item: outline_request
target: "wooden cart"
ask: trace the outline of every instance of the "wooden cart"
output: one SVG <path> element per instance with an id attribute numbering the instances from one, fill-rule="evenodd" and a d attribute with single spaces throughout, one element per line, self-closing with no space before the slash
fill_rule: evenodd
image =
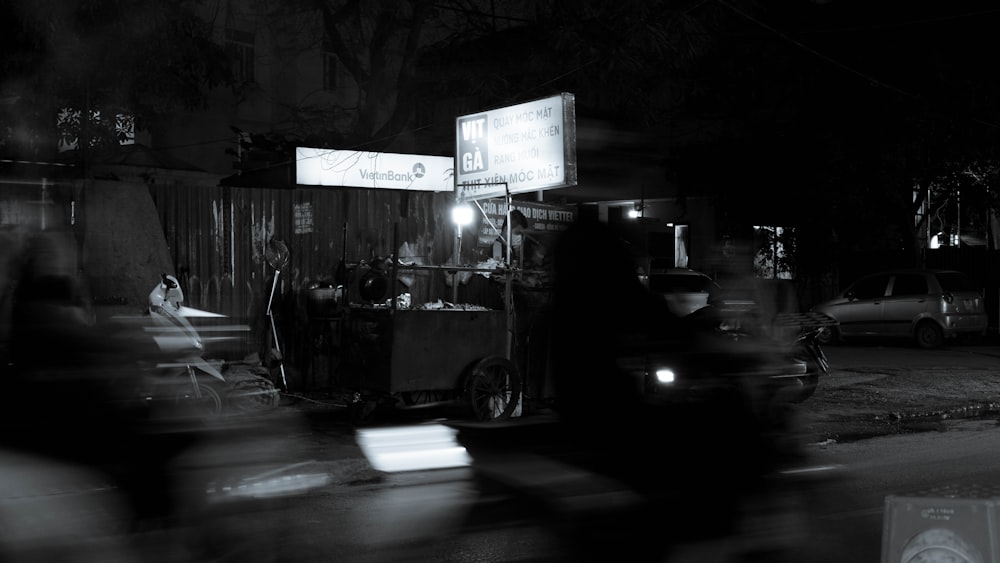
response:
<path id="1" fill-rule="evenodd" d="M 456 306 L 441 302 L 438 307 L 423 305 L 413 308 L 399 308 L 393 299 L 389 304 L 353 304 L 342 310 L 338 380 L 346 388 L 356 390 L 356 403 L 360 404 L 362 418 L 381 405 L 423 406 L 446 403 L 462 406 L 469 415 L 480 421 L 503 420 L 519 414 L 523 379 L 510 355 L 509 311 Z M 476 268 L 418 266 L 411 268 L 476 271 Z"/>
<path id="2" fill-rule="evenodd" d="M 387 282 L 355 276 L 353 281 L 368 289 L 375 287 L 379 298 L 368 296 L 366 305 L 351 304 L 344 308 L 340 322 L 339 382 L 357 390 L 355 404 L 362 404 L 359 417 L 364 419 L 381 404 L 414 406 L 441 403 L 465 405 L 469 415 L 480 421 L 504 420 L 520 414 L 523 382 L 516 363 L 512 361 L 514 324 L 511 287 L 512 270 L 508 265 L 500 269 L 454 266 L 405 265 L 393 257 Z M 427 308 L 425 304 L 412 308 L 398 306 L 394 288 L 400 270 L 449 272 L 457 296 L 458 274 L 490 273 L 504 276 L 504 310 L 451 307 Z M 511 256 L 510 193 L 504 182 L 507 206 L 506 237 L 506 256 Z M 398 225 L 393 226 L 393 249 L 400 248 Z M 461 229 L 456 231 L 456 262 L 461 248 Z M 346 243 L 342 263 L 347 266 Z"/>

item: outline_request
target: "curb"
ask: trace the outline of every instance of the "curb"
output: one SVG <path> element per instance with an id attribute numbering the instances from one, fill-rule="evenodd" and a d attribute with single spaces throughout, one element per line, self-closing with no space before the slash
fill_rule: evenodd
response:
<path id="1" fill-rule="evenodd" d="M 903 412 L 891 412 L 886 415 L 876 416 L 876 421 L 909 421 L 925 419 L 939 419 L 941 420 L 975 418 L 990 415 L 996 413 L 1000 413 L 1000 402 L 991 402 L 989 403 L 975 404 L 931 411 Z"/>

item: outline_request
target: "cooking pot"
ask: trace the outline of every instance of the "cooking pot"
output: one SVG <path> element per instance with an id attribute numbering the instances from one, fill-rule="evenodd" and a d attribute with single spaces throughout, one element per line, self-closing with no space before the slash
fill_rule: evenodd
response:
<path id="1" fill-rule="evenodd" d="M 306 299 L 307 312 L 310 317 L 330 317 L 336 315 L 343 297 L 343 286 L 320 285 L 320 286 L 311 287 L 307 290 Z"/>
<path id="2" fill-rule="evenodd" d="M 373 269 L 366 272 L 360 281 L 359 291 L 363 300 L 371 302 L 380 302 L 386 299 L 389 288 L 389 282 L 388 277 L 383 271 Z"/>

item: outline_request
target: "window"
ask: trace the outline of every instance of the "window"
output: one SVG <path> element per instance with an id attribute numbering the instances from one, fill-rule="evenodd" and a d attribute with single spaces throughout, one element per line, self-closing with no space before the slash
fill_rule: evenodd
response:
<path id="1" fill-rule="evenodd" d="M 56 126 L 58 133 L 58 152 L 80 149 L 80 137 L 82 126 L 81 111 L 74 108 L 61 108 L 57 113 L 56 122 Z M 92 114 L 91 119 L 95 118 Z"/>
<path id="2" fill-rule="evenodd" d="M 130 145 L 135 143 L 135 116 L 130 113 L 119 112 L 114 114 L 114 122 L 102 119 L 102 111 L 91 109 L 89 119 L 85 124 L 82 110 L 70 107 L 64 107 L 57 111 L 56 118 L 56 127 L 58 134 L 57 149 L 61 152 L 80 149 L 80 137 L 86 132 L 89 137 L 89 148 L 104 144 Z M 103 115 L 111 115 L 110 111 Z"/>
<path id="3" fill-rule="evenodd" d="M 889 277 L 888 275 L 877 275 L 858 281 L 849 293 L 856 299 L 872 299 L 884 297 Z"/>
<path id="4" fill-rule="evenodd" d="M 677 267 L 687 267 L 689 262 L 688 249 L 690 244 L 689 239 L 689 225 L 674 225 L 674 265 Z"/>
<path id="5" fill-rule="evenodd" d="M 339 83 L 339 58 L 334 49 L 332 43 L 327 39 L 325 39 L 322 53 L 323 65 L 323 88 L 327 90 L 333 90 L 337 88 Z"/>
<path id="6" fill-rule="evenodd" d="M 978 291 L 978 290 L 965 275 L 957 272 L 943 272 L 936 275 L 938 281 L 941 286 L 943 292 L 955 292 Z"/>
<path id="7" fill-rule="evenodd" d="M 792 279 L 796 242 L 795 229 L 775 226 L 754 226 L 755 246 L 754 266 L 756 276 L 763 279 Z"/>
<path id="8" fill-rule="evenodd" d="M 647 234 L 647 243 L 650 256 L 650 270 L 675 267 L 686 268 L 689 264 L 690 230 L 689 225 L 683 224 L 669 226 L 664 232 L 651 232 Z"/>
<path id="9" fill-rule="evenodd" d="M 255 45 L 253 33 L 239 30 L 226 29 L 226 49 L 234 63 L 234 78 L 239 82 L 251 82 L 255 81 Z"/>
<path id="10" fill-rule="evenodd" d="M 128 113 L 117 113 L 115 116 L 115 134 L 119 145 L 130 145 L 135 144 L 135 115 Z"/>
<path id="11" fill-rule="evenodd" d="M 897 274 L 893 285 L 892 296 L 920 295 L 926 295 L 928 292 L 928 286 L 925 276 L 921 274 Z"/>

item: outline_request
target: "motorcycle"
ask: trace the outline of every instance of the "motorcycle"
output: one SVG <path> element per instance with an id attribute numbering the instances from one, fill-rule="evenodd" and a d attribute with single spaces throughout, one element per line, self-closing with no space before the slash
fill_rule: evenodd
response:
<path id="1" fill-rule="evenodd" d="M 820 360 L 803 358 L 817 330 L 808 328 L 794 343 L 778 343 L 744 334 L 736 336 L 712 329 L 680 336 L 677 341 L 650 338 L 618 358 L 619 375 L 629 377 L 641 394 L 627 409 L 593 403 L 590 415 L 580 410 L 571 421 L 557 403 L 553 417 L 530 417 L 502 427 L 453 421 L 458 441 L 468 453 L 479 490 L 491 499 L 503 494 L 524 502 L 556 540 L 557 550 L 566 552 L 566 560 L 614 558 L 626 544 L 632 559 L 655 561 L 749 560 L 753 557 L 789 557 L 809 550 L 809 539 L 821 525 L 809 511 L 816 489 L 837 476 L 836 468 L 811 463 L 795 431 L 794 401 L 804 400 L 816 387 L 808 381 L 820 373 L 806 364 Z"/>
<path id="2" fill-rule="evenodd" d="M 717 299 L 688 317 L 702 330 L 734 345 L 750 346 L 757 345 L 793 360 L 787 370 L 769 375 L 775 388 L 783 399 L 793 403 L 803 402 L 813 395 L 822 377 L 828 375 L 830 368 L 828 360 L 820 344 L 821 334 L 830 327 L 836 325 L 837 321 L 821 313 L 779 313 L 768 319 L 761 311 L 759 304 L 751 300 L 729 299 Z"/>
<path id="3" fill-rule="evenodd" d="M 714 301 L 711 306 L 682 317 L 670 312 L 667 302 L 636 282 L 627 242 L 603 222 L 582 222 L 568 228 L 554 254 L 556 280 L 545 364 L 552 375 L 554 395 L 552 420 L 535 425 L 529 416 L 502 426 L 455 423 L 459 442 L 471 456 L 474 474 L 487 492 L 495 486 L 549 509 L 556 539 L 565 538 L 570 560 L 621 557 L 622 546 L 628 546 L 630 559 L 665 561 L 736 560 L 713 555 L 683 557 L 682 548 L 731 544 L 732 540 L 750 540 L 764 519 L 755 512 L 783 516 L 765 536 L 776 544 L 752 545 L 732 555 L 748 559 L 795 552 L 801 537 L 782 525 L 806 520 L 796 506 L 808 506 L 808 486 L 801 487 L 788 475 L 814 475 L 794 427 L 795 417 L 788 398 L 802 397 L 811 363 L 798 354 L 802 347 L 767 331 L 762 309 L 752 300 Z M 597 296 L 615 296 L 614 303 L 601 303 Z M 770 507 L 767 501 L 785 504 L 790 507 Z"/>
<path id="4" fill-rule="evenodd" d="M 154 391 L 157 398 L 163 396 L 164 392 L 188 413 L 198 415 L 219 415 L 227 406 L 236 412 L 277 406 L 278 392 L 263 368 L 258 370 L 236 369 L 220 361 L 211 362 L 203 358 L 206 342 L 219 342 L 231 340 L 234 336 L 203 337 L 188 319 L 197 318 L 224 318 L 224 315 L 185 306 L 183 290 L 175 276 L 163 273 L 160 281 L 149 294 L 147 310 L 153 326 L 147 328 L 161 353 L 174 359 L 157 362 L 156 368 L 169 375 L 184 374 L 182 379 L 162 379 L 158 382 L 166 386 Z M 214 332 L 249 331 L 249 326 L 211 326 Z"/>
<path id="5" fill-rule="evenodd" d="M 807 376 L 797 378 L 802 387 L 801 391 L 792 398 L 794 402 L 801 402 L 809 398 L 816 390 L 820 377 L 829 375 L 830 368 L 828 359 L 820 344 L 821 335 L 830 327 L 836 325 L 837 321 L 821 313 L 807 313 L 803 314 L 785 314 L 776 316 L 775 323 L 785 326 L 797 328 L 797 332 L 791 345 L 796 357 L 806 362 L 809 369 Z"/>
<path id="6" fill-rule="evenodd" d="M 189 321 L 198 311 L 185 307 L 177 278 L 165 275 L 150 294 L 149 314 L 111 317 L 107 322 L 88 322 L 84 306 L 59 298 L 74 280 L 22 278 L 17 322 L 21 355 L 3 370 L 11 393 L 22 398 L 5 409 L 0 428 L 0 561 L 210 561 L 236 553 L 241 560 L 278 561 L 270 528 L 284 524 L 283 503 L 273 499 L 306 493 L 328 483 L 328 475 L 306 459 L 305 445 L 293 438 L 308 431 L 307 423 L 295 413 L 256 408 L 251 416 L 206 416 L 194 394 L 234 407 L 240 391 L 237 381 L 263 378 L 241 377 L 239 366 L 229 367 L 203 359 L 205 340 Z"/>
<path id="7" fill-rule="evenodd" d="M 678 320 L 680 329 L 666 333 L 642 334 L 629 339 L 616 358 L 617 377 L 626 377 L 640 394 L 621 396 L 628 408 L 593 403 L 569 412 L 557 403 L 554 417 L 530 417 L 501 427 L 452 421 L 459 443 L 467 450 L 478 488 L 491 499 L 502 493 L 526 501 L 533 511 L 543 510 L 540 524 L 556 539 L 557 550 L 567 552 L 567 560 L 613 558 L 627 544 L 633 559 L 665 561 L 726 560 L 771 556 L 791 559 L 810 550 L 809 539 L 821 525 L 810 511 L 817 490 L 838 476 L 837 468 L 812 463 L 799 442 L 792 403 L 806 400 L 830 365 L 814 339 L 828 319 L 790 315 L 774 320 L 771 334 L 755 317 L 757 304 L 730 302 Z"/>
<path id="8" fill-rule="evenodd" d="M 218 318 L 222 315 L 183 306 L 184 295 L 176 277 L 163 273 L 159 284 L 149 293 L 148 313 L 153 323 L 152 338 L 163 353 L 177 356 L 176 361 L 163 361 L 156 364 L 157 368 L 169 370 L 179 368 L 183 370 L 190 384 L 176 390 L 176 399 L 201 412 L 209 414 L 220 414 L 223 406 L 222 397 L 215 387 L 199 376 L 200 372 L 224 384 L 226 379 L 216 367 L 201 357 L 204 347 L 204 340 L 188 319 L 194 317 Z"/>

